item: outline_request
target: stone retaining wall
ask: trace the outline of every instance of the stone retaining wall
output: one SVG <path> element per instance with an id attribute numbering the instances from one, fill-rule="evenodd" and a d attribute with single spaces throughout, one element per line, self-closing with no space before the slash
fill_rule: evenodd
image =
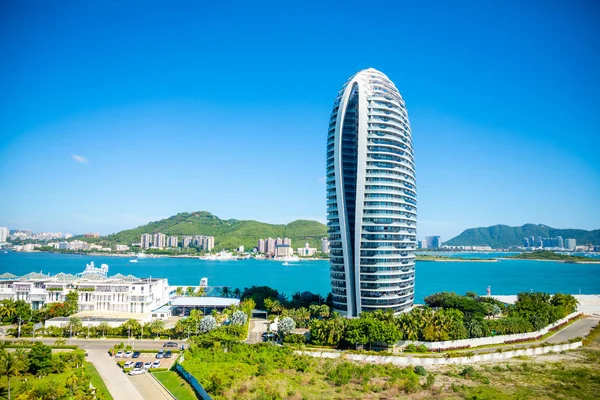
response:
<path id="1" fill-rule="evenodd" d="M 403 356 L 385 356 L 356 354 L 340 352 L 325 352 L 303 351 L 296 351 L 297 354 L 302 354 L 322 358 L 336 358 L 361 362 L 365 362 L 379 364 L 389 363 L 400 366 L 417 365 L 421 365 L 425 366 L 430 365 L 468 364 L 480 362 L 495 362 L 504 360 L 519 356 L 532 356 L 575 349 L 582 346 L 582 341 L 572 343 L 515 350 L 459 357 L 446 358 L 442 357 L 425 357 Z"/>

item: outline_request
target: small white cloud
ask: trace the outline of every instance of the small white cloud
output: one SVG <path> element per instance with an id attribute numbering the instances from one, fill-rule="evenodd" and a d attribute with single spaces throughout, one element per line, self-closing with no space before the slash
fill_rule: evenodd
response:
<path id="1" fill-rule="evenodd" d="M 80 163 L 88 164 L 89 162 L 85 157 L 78 155 L 71 155 L 72 158 L 76 161 Z"/>

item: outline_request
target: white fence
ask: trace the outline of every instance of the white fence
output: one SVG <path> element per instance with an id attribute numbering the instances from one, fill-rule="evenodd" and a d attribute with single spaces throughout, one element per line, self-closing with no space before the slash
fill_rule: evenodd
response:
<path id="1" fill-rule="evenodd" d="M 544 354 L 551 352 L 558 352 L 575 349 L 582 346 L 582 341 L 572 343 L 506 351 L 493 353 L 477 354 L 469 356 L 447 358 L 441 357 L 425 357 L 403 356 L 385 356 L 356 354 L 341 352 L 332 352 L 296 351 L 297 354 L 302 354 L 314 357 L 327 358 L 334 358 L 378 364 L 390 363 L 396 365 L 402 366 L 415 365 L 438 365 L 461 364 L 468 364 L 480 362 L 494 362 L 509 359 L 518 356 L 532 356 Z"/>
<path id="2" fill-rule="evenodd" d="M 448 341 L 431 342 L 417 341 L 398 341 L 395 348 L 404 347 L 410 344 L 413 344 L 417 346 L 423 345 L 429 349 L 439 349 L 441 350 L 451 348 L 473 347 L 496 344 L 501 344 L 507 341 L 536 339 L 534 338 L 545 335 L 552 328 L 566 322 L 583 313 L 579 312 L 575 312 L 563 318 L 548 326 L 537 331 L 519 334 L 501 335 L 487 337 Z"/>

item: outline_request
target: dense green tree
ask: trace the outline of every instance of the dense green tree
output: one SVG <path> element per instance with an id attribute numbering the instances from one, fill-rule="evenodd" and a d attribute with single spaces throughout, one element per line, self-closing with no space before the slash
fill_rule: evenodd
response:
<path id="1" fill-rule="evenodd" d="M 265 309 L 265 300 L 268 298 L 275 300 L 279 300 L 280 295 L 278 291 L 267 286 L 253 286 L 249 288 L 245 288 L 241 294 L 241 300 L 252 299 L 258 309 Z"/>
<path id="2" fill-rule="evenodd" d="M 78 301 L 79 295 L 77 291 L 70 291 L 66 296 L 65 303 L 64 301 L 66 312 L 67 312 L 67 316 L 71 315 L 77 312 L 78 310 Z"/>
<path id="3" fill-rule="evenodd" d="M 29 372 L 35 375 L 43 375 L 47 373 L 51 372 L 53 366 L 52 359 L 52 351 L 51 347 L 44 344 L 40 342 L 35 342 L 27 355 L 28 363 L 28 368 Z"/>

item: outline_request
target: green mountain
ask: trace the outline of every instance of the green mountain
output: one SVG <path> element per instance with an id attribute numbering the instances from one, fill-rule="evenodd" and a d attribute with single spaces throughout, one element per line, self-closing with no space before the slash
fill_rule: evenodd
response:
<path id="1" fill-rule="evenodd" d="M 524 237 L 539 236 L 543 238 L 560 236 L 564 238 L 571 238 L 576 239 L 577 244 L 589 244 L 600 245 L 600 229 L 591 231 L 576 229 L 557 229 L 544 225 L 526 224 L 519 227 L 513 227 L 505 225 L 496 225 L 488 227 L 472 228 L 466 230 L 456 237 L 444 242 L 445 245 L 456 246 L 462 246 L 477 245 L 479 246 L 488 245 L 494 248 L 504 248 L 522 245 Z"/>
<path id="2" fill-rule="evenodd" d="M 250 220 L 223 220 L 208 212 L 200 211 L 201 212 L 182 213 L 132 229 L 126 230 L 101 238 L 102 241 L 112 244 L 124 244 L 139 243 L 141 235 L 145 233 L 161 233 L 178 236 L 180 241 L 183 235 L 206 235 L 215 237 L 215 249 L 233 249 L 243 244 L 247 250 L 256 246 L 260 238 L 290 237 L 294 248 L 303 247 L 306 242 L 320 250 L 320 239 L 327 236 L 327 226 L 317 221 L 299 220 L 286 224 L 271 224 Z"/>

